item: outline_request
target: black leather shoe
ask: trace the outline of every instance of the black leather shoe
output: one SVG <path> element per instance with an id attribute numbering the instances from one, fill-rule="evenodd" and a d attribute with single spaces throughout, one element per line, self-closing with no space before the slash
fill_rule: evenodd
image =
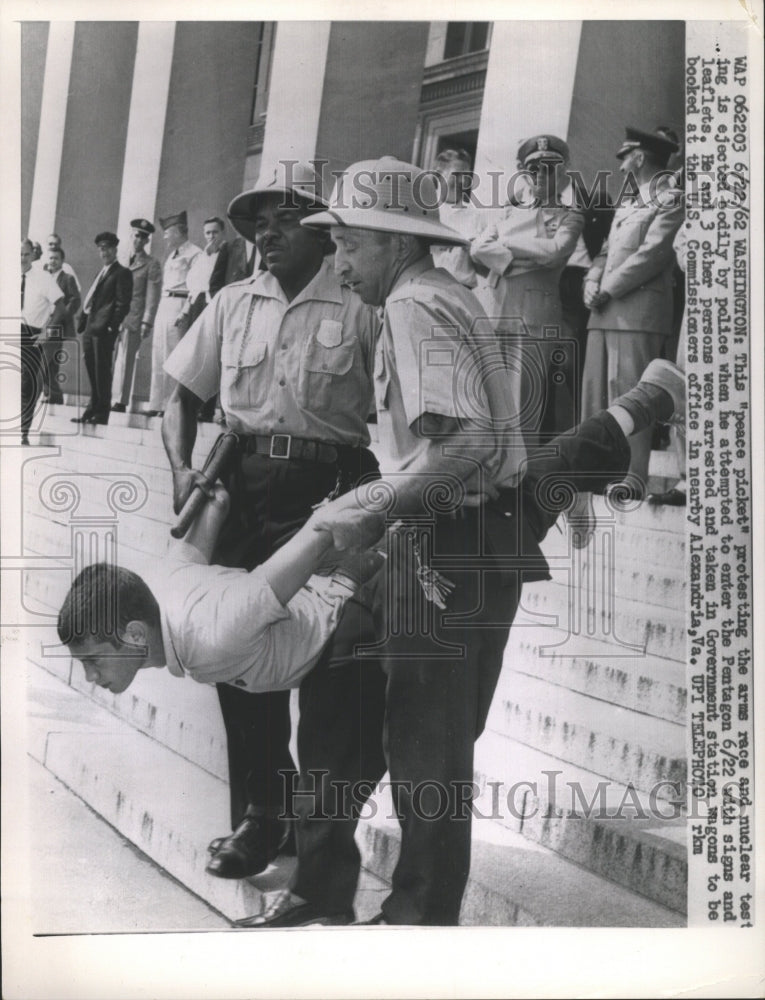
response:
<path id="1" fill-rule="evenodd" d="M 279 853 L 284 856 L 296 856 L 297 850 L 296 846 L 295 827 L 293 822 L 287 821 L 289 828 L 286 838 L 280 849 Z M 208 844 L 207 851 L 212 855 L 216 855 L 227 838 L 225 837 L 216 837 Z"/>
<path id="2" fill-rule="evenodd" d="M 273 929 L 312 926 L 347 926 L 354 922 L 354 913 L 352 909 L 334 914 L 328 914 L 319 906 L 310 902 L 294 900 L 288 890 L 264 895 L 264 908 L 260 913 L 235 921 L 237 927 L 253 929 Z"/>
<path id="3" fill-rule="evenodd" d="M 355 925 L 359 926 L 372 925 L 389 925 L 381 911 L 376 915 L 370 919 L 365 921 L 357 921 Z"/>
<path id="4" fill-rule="evenodd" d="M 118 413 L 126 413 L 126 408 L 125 404 L 120 403 L 116 403 L 111 406 L 111 412 Z"/>
<path id="5" fill-rule="evenodd" d="M 87 423 L 91 419 L 93 415 L 93 411 L 87 407 L 80 416 L 71 418 L 70 422 L 77 423 Z"/>
<path id="6" fill-rule="evenodd" d="M 673 488 L 666 492 L 648 495 L 648 504 L 658 506 L 663 505 L 675 507 L 685 507 L 687 504 L 687 493 L 684 491 Z"/>
<path id="7" fill-rule="evenodd" d="M 85 423 L 92 425 L 107 425 L 109 418 L 108 414 L 93 414 Z"/>
<path id="8" fill-rule="evenodd" d="M 206 871 L 215 877 L 237 879 L 248 877 L 262 872 L 275 857 L 279 854 L 289 835 L 289 824 L 285 821 L 264 817 L 246 816 L 234 832 L 223 840 L 206 867 Z"/>

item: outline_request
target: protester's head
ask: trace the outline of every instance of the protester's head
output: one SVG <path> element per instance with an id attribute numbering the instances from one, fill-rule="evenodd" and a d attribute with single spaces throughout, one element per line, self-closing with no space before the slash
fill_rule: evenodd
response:
<path id="1" fill-rule="evenodd" d="M 348 168 L 336 183 L 327 211 L 305 218 L 303 226 L 329 228 L 336 247 L 335 268 L 341 280 L 359 294 L 364 302 L 374 305 L 383 304 L 398 276 L 406 267 L 427 255 L 431 245 L 466 245 L 468 240 L 439 220 L 439 190 L 432 174 L 388 155 L 377 160 L 361 161 Z"/>
<path id="2" fill-rule="evenodd" d="M 264 266 L 279 281 L 283 288 L 291 285 L 293 290 L 303 288 L 318 271 L 324 258 L 332 249 L 328 234 L 300 227 L 302 220 L 326 208 L 326 202 L 320 194 L 320 179 L 310 165 L 291 160 L 284 160 L 263 169 L 254 188 L 238 195 L 229 205 L 228 216 L 237 232 L 255 245 Z"/>
<path id="3" fill-rule="evenodd" d="M 452 205 L 461 204 L 466 200 L 473 183 L 472 163 L 470 155 L 465 149 L 445 149 L 438 154 L 434 163 L 434 170 L 442 177 L 446 187 L 444 194 L 446 203 Z"/>
<path id="4" fill-rule="evenodd" d="M 163 230 L 163 236 L 168 250 L 173 251 L 179 248 L 187 240 L 188 234 L 188 222 L 186 210 L 160 219 L 160 223 Z"/>
<path id="5" fill-rule="evenodd" d="M 47 270 L 53 274 L 57 274 L 62 268 L 65 258 L 65 254 L 63 248 L 59 247 L 54 248 L 50 248 L 48 252 L 48 259 Z"/>
<path id="6" fill-rule="evenodd" d="M 41 259 L 43 253 L 41 244 L 35 240 L 32 244 L 32 252 L 33 260 L 37 261 Z"/>
<path id="7" fill-rule="evenodd" d="M 29 238 L 21 240 L 20 258 L 22 274 L 28 271 L 32 265 L 34 259 L 33 255 L 34 251 L 32 242 Z"/>
<path id="8" fill-rule="evenodd" d="M 203 232 L 206 250 L 211 253 L 218 251 L 223 241 L 225 226 L 223 220 L 218 217 L 212 217 L 205 220 L 203 224 Z"/>
<path id="9" fill-rule="evenodd" d="M 118 237 L 112 232 L 106 231 L 100 233 L 95 237 L 94 241 L 98 249 L 99 255 L 104 266 L 109 266 L 116 260 L 117 254 L 117 248 L 119 241 Z"/>
<path id="10" fill-rule="evenodd" d="M 62 240 L 59 234 L 55 233 L 51 233 L 47 238 L 46 244 L 49 251 L 55 248 L 60 248 L 62 245 Z"/>
<path id="11" fill-rule="evenodd" d="M 130 685 L 139 669 L 154 664 L 151 660 L 152 639 L 161 631 L 159 607 L 154 596 L 142 578 L 133 572 L 112 564 L 98 563 L 85 568 L 74 581 L 59 612 L 57 627 L 60 642 L 68 647 L 73 657 L 82 661 L 87 680 L 116 693 L 122 693 Z"/>
<path id="12" fill-rule="evenodd" d="M 131 221 L 131 248 L 134 253 L 139 253 L 143 251 L 150 237 L 155 231 L 154 225 L 148 220 L 144 218 L 139 218 Z"/>

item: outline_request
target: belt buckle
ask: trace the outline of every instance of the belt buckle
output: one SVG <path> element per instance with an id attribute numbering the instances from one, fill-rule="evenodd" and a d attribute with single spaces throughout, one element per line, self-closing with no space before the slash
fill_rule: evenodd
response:
<path id="1" fill-rule="evenodd" d="M 270 459 L 281 459 L 286 460 L 290 458 L 291 449 L 292 435 L 288 434 L 275 434 L 271 436 L 269 455 Z"/>

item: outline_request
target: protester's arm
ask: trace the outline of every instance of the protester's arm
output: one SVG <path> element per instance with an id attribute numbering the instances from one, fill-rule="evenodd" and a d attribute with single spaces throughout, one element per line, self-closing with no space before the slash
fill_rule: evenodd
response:
<path id="1" fill-rule="evenodd" d="M 437 414 L 424 414 L 413 428 L 419 436 L 434 438 L 433 446 L 423 451 L 404 471 L 356 488 L 317 510 L 308 525 L 317 531 L 324 530 L 331 533 L 337 550 L 367 548 L 375 544 L 383 534 L 388 520 L 424 511 L 432 512 L 432 497 L 439 494 L 456 496 L 463 489 L 463 502 L 470 506 L 483 499 L 492 488 L 475 449 L 475 434 L 481 434 L 480 428 Z M 377 503 L 381 500 L 385 502 L 385 510 L 380 510 Z"/>
<path id="2" fill-rule="evenodd" d="M 73 276 L 65 273 L 64 276 L 64 311 L 72 320 L 79 310 L 81 303 L 81 297 L 79 289 Z"/>

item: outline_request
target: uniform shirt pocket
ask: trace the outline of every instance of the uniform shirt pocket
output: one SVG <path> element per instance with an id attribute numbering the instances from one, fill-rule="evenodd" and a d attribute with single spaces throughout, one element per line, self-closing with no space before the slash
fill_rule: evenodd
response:
<path id="1" fill-rule="evenodd" d="M 300 384 L 300 405 L 309 410 L 323 410 L 342 407 L 344 396 L 338 394 L 351 372 L 356 352 L 356 341 L 344 335 L 341 323 L 334 321 L 323 321 L 311 335 L 305 347 L 301 361 Z"/>
<path id="2" fill-rule="evenodd" d="M 221 395 L 224 406 L 228 404 L 234 407 L 256 407 L 262 405 L 267 395 L 269 386 L 264 363 L 267 352 L 267 342 L 260 340 L 253 340 L 244 345 L 224 341 L 221 352 Z"/>

